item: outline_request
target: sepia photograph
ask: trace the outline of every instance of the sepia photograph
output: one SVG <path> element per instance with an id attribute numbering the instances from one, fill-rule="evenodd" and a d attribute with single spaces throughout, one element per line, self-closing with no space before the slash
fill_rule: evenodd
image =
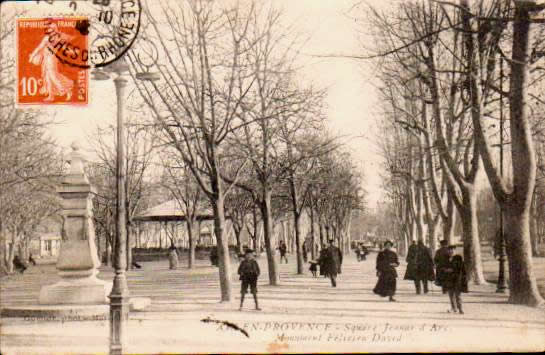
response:
<path id="1" fill-rule="evenodd" d="M 318 353 L 545 352 L 545 0 L 4 0 L 0 2 L 0 354 L 97 354 Z"/>

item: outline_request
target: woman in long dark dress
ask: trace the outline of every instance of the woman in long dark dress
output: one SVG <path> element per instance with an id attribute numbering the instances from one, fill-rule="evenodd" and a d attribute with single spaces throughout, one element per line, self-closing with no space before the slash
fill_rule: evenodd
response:
<path id="1" fill-rule="evenodd" d="M 323 244 L 319 254 L 318 262 L 320 269 L 320 275 L 325 277 L 329 277 L 330 276 L 326 273 L 326 269 L 327 249 L 325 245 L 325 244 Z"/>
<path id="2" fill-rule="evenodd" d="M 378 280 L 373 292 L 383 297 L 389 296 L 389 301 L 393 302 L 396 301 L 393 297 L 396 290 L 396 283 L 397 273 L 395 268 L 399 265 L 398 257 L 396 253 L 390 249 L 394 244 L 388 240 L 384 244 L 384 250 L 380 252 L 377 257 L 376 265 Z"/>

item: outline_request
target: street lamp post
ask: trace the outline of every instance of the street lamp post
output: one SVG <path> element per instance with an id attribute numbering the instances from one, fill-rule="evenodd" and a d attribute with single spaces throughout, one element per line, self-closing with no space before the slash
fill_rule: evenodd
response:
<path id="1" fill-rule="evenodd" d="M 129 68 L 122 58 L 110 65 L 104 70 L 95 70 L 92 77 L 96 80 L 108 80 L 111 74 L 115 75 L 114 81 L 117 105 L 117 124 L 116 133 L 117 137 L 116 158 L 116 226 L 114 256 L 114 275 L 112 291 L 109 296 L 110 302 L 110 354 L 122 354 L 125 337 L 125 328 L 129 313 L 129 291 L 126 278 L 127 256 L 126 248 L 127 244 L 126 223 L 126 192 L 125 188 L 126 180 L 125 148 L 124 117 L 124 105 L 125 89 L 128 82 L 126 78 Z"/>
<path id="2" fill-rule="evenodd" d="M 127 235 L 126 232 L 126 198 L 125 193 L 126 175 L 125 152 L 124 115 L 124 98 L 125 88 L 128 82 L 125 76 L 128 70 L 128 66 L 124 63 L 119 61 L 113 71 L 117 75 L 114 81 L 116 93 L 117 105 L 117 155 L 116 184 L 117 195 L 116 218 L 116 244 L 114 262 L 115 273 L 112 291 L 110 295 L 110 354 L 122 354 L 125 334 L 126 321 L 128 320 L 129 310 L 129 290 L 127 285 L 126 274 L 127 261 L 126 256 Z"/>
<path id="3" fill-rule="evenodd" d="M 503 212 L 500 207 L 500 217 L 499 215 L 500 228 L 499 247 L 498 245 L 499 253 L 499 263 L 498 280 L 496 292 L 499 293 L 505 293 L 506 288 L 505 271 L 506 254 L 505 249 L 505 242 L 503 220 Z M 501 57 L 500 62 L 500 173 L 503 179 L 503 170 L 504 172 L 503 163 L 503 131 L 504 127 L 503 112 L 503 57 Z"/>
<path id="4" fill-rule="evenodd" d="M 117 137 L 116 164 L 116 192 L 117 196 L 116 213 L 116 226 L 114 258 L 114 277 L 112 290 L 109 296 L 110 302 L 110 354 L 115 355 L 122 354 L 125 342 L 126 329 L 129 313 L 129 291 L 126 278 L 127 260 L 127 251 L 126 208 L 126 191 L 125 187 L 126 181 L 124 113 L 124 105 L 125 89 L 128 83 L 127 76 L 129 72 L 129 66 L 124 56 L 103 69 L 94 70 L 93 75 L 94 80 L 108 80 L 111 73 L 115 76 L 114 80 L 117 104 L 117 127 L 116 131 Z M 143 59 L 140 53 L 135 53 L 136 61 L 144 71 L 135 74 L 136 80 L 152 82 L 157 80 L 161 77 L 156 73 L 149 70 L 157 62 L 158 54 L 154 44 L 143 37 L 140 41 L 140 46 L 147 45 L 148 56 L 147 61 Z"/>

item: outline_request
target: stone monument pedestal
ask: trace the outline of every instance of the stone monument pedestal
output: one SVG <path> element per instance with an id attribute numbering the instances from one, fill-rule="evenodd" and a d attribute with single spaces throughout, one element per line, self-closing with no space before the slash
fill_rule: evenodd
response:
<path id="1" fill-rule="evenodd" d="M 43 286 L 40 292 L 39 299 L 39 303 L 43 305 L 58 305 L 71 304 L 75 305 L 94 304 L 106 304 L 110 301 L 107 296 L 111 293 L 112 283 L 98 279 L 95 275 L 83 277 L 74 277 L 74 274 L 69 277 L 65 278 L 57 283 L 52 285 Z"/>
<path id="2" fill-rule="evenodd" d="M 42 287 L 39 298 L 39 303 L 45 305 L 52 305 L 75 304 L 79 305 L 92 304 L 105 304 L 109 302 L 108 297 L 113 283 L 100 280 L 96 277 L 100 264 L 95 243 L 95 234 L 92 219 L 92 196 L 95 191 L 85 175 L 83 168 L 83 156 L 78 152 L 79 146 L 75 143 L 71 145 L 73 150 L 70 156 L 70 171 L 58 189 L 58 193 L 62 198 L 62 209 L 63 222 L 61 234 L 62 238 L 60 250 L 56 267 L 62 279 L 58 283 Z"/>

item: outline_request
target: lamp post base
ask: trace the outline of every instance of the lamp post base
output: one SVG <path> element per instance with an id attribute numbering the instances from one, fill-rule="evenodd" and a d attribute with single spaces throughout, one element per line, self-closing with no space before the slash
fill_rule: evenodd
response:
<path id="1" fill-rule="evenodd" d="M 116 273 L 114 278 L 112 292 L 109 296 L 110 302 L 110 355 L 123 354 L 123 348 L 125 344 L 126 325 L 129 317 L 130 299 L 126 279 L 124 272 Z"/>
<path id="2" fill-rule="evenodd" d="M 501 255 L 499 261 L 499 271 L 498 282 L 497 286 L 496 293 L 505 293 L 507 288 L 506 284 L 505 275 L 505 264 L 506 260 L 504 255 Z"/>

